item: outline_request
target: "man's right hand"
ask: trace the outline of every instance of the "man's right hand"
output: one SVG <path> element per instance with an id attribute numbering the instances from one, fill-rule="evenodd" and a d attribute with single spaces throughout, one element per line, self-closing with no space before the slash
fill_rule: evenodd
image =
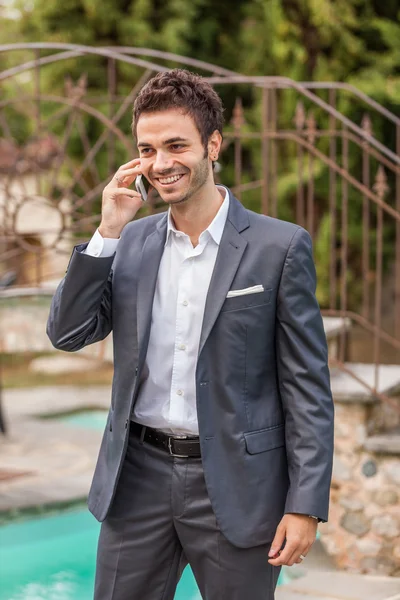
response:
<path id="1" fill-rule="evenodd" d="M 143 204 L 140 194 L 135 190 L 128 189 L 137 176 L 141 174 L 140 165 L 140 158 L 136 158 L 131 161 L 121 166 L 116 173 L 111 181 L 104 189 L 102 199 L 102 216 L 99 228 L 99 233 L 106 238 L 119 238 L 122 231 L 126 224 L 131 221 Z"/>

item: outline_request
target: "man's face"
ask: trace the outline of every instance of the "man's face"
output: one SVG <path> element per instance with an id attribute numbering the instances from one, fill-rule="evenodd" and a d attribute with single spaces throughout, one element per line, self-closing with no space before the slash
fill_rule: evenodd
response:
<path id="1" fill-rule="evenodd" d="M 163 200 L 170 205 L 186 202 L 204 186 L 209 180 L 213 180 L 211 164 L 201 140 L 200 134 L 192 117 L 177 108 L 151 113 L 143 113 L 139 118 L 137 125 L 137 138 L 141 161 L 141 166 L 143 174 L 157 191 Z"/>

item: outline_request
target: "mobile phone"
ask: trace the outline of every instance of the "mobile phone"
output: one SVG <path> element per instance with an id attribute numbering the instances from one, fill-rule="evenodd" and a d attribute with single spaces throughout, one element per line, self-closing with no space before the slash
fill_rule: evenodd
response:
<path id="1" fill-rule="evenodd" d="M 135 180 L 135 186 L 137 191 L 141 196 L 143 202 L 147 202 L 149 189 L 151 187 L 150 184 L 146 178 L 142 175 L 138 175 Z"/>

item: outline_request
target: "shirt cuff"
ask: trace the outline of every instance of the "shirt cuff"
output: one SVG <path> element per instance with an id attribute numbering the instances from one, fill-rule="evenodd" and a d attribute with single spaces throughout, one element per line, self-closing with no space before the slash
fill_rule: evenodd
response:
<path id="1" fill-rule="evenodd" d="M 84 252 L 84 253 L 89 255 L 93 257 L 108 257 L 112 256 L 115 252 L 119 242 L 120 238 L 117 239 L 113 238 L 103 238 L 97 229 L 91 239 L 89 243 Z"/>

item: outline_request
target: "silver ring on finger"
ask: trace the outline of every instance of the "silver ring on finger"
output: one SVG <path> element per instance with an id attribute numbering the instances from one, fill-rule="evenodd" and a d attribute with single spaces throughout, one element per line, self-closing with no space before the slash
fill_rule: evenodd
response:
<path id="1" fill-rule="evenodd" d="M 121 184 L 123 183 L 122 177 L 121 179 L 118 175 L 117 175 L 114 176 L 114 177 L 120 185 Z"/>
<path id="2" fill-rule="evenodd" d="M 306 557 L 302 554 L 298 557 L 302 560 L 304 560 Z"/>

